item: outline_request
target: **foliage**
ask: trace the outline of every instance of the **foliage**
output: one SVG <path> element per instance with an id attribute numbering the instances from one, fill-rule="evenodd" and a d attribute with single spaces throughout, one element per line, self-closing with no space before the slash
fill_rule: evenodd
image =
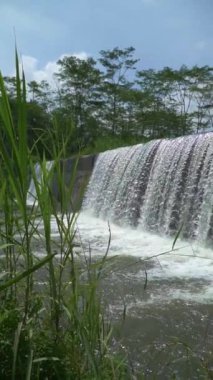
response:
<path id="1" fill-rule="evenodd" d="M 114 134 L 120 133 L 123 128 L 123 117 L 125 114 L 125 102 L 123 98 L 127 92 L 132 87 L 132 83 L 127 79 L 127 72 L 135 70 L 135 65 L 138 60 L 133 58 L 133 56 L 135 49 L 132 47 L 127 48 L 122 50 L 117 47 L 112 50 L 100 51 L 101 58 L 99 60 L 103 67 L 105 71 L 103 75 L 103 81 L 101 89 L 103 100 L 104 107 L 103 116 L 105 122 L 111 130 L 113 135 Z"/>
<path id="2" fill-rule="evenodd" d="M 34 161 L 34 153 L 39 149 L 36 143 L 32 150 L 28 146 L 28 105 L 26 101 L 26 90 L 24 74 L 20 77 L 18 57 L 16 53 L 16 121 L 13 117 L 3 78 L 0 74 L 1 103 L 0 108 L 1 121 L 0 156 L 1 163 L 0 184 L 0 333 L 0 379 L 107 379 L 131 378 L 125 359 L 110 353 L 111 325 L 105 321 L 101 305 L 101 294 L 98 287 L 102 268 L 107 259 L 106 254 L 100 262 L 93 263 L 89 260 L 82 261 L 74 249 L 75 221 L 78 215 L 64 212 L 72 194 L 73 177 L 68 185 L 63 187 L 63 170 L 60 160 L 66 150 L 67 141 L 64 136 L 57 143 L 58 129 L 55 127 L 53 136 L 49 130 L 49 145 L 55 158 L 53 167 L 49 170 L 44 151 L 39 163 L 41 178 L 37 177 Z M 57 206 L 50 184 L 54 177 L 60 192 L 61 213 L 57 213 Z M 28 202 L 28 192 L 30 176 L 34 181 L 36 195 L 30 208 Z M 52 233 L 52 222 L 54 218 L 60 238 L 54 239 Z M 42 254 L 42 258 L 38 256 L 38 251 Z"/>
<path id="3" fill-rule="evenodd" d="M 35 154 L 43 157 L 44 152 L 47 158 L 51 159 L 53 149 L 50 145 L 50 134 L 58 137 L 62 147 L 64 139 L 68 137 L 65 154 L 66 157 L 81 152 L 87 151 L 95 153 L 100 145 L 105 145 L 110 148 L 115 147 L 115 140 L 119 147 L 124 142 L 130 145 L 133 140 L 142 141 L 146 139 L 175 137 L 192 133 L 204 132 L 213 129 L 213 115 L 212 111 L 213 103 L 213 73 L 212 68 L 205 66 L 201 67 L 195 66 L 190 68 L 184 65 L 177 69 L 166 67 L 160 70 L 146 69 L 138 69 L 139 61 L 135 56 L 135 49 L 131 47 L 123 48 L 116 47 L 110 50 L 101 50 L 97 60 L 91 57 L 81 59 L 74 56 L 65 56 L 57 62 L 57 71 L 54 76 L 54 81 L 50 84 L 43 80 L 40 82 L 32 81 L 27 84 L 28 92 L 27 104 L 28 144 Z M 15 99 L 16 85 L 16 78 L 12 77 L 4 77 L 14 122 L 17 123 L 17 111 Z M 108 143 L 105 144 L 106 136 Z M 112 145 L 108 145 L 111 140 Z"/>
<path id="4" fill-rule="evenodd" d="M 32 97 L 27 100 L 24 73 L 20 78 L 18 58 L 16 54 L 16 78 L 0 78 L 0 158 L 1 162 L 0 183 L 0 364 L 0 379 L 11 379 L 131 379 L 132 375 L 126 359 L 113 352 L 111 346 L 112 327 L 104 317 L 99 283 L 103 268 L 107 260 L 107 252 L 101 261 L 92 262 L 90 258 L 77 254 L 75 247 L 75 222 L 78 215 L 65 213 L 73 191 L 73 177 L 65 187 L 61 159 L 80 150 L 86 153 L 137 143 L 153 137 L 175 136 L 191 131 L 191 122 L 199 131 L 209 124 L 212 116 L 211 111 L 212 71 L 207 67 L 190 70 L 184 67 L 175 72 L 167 68 L 159 72 L 144 71 L 137 74 L 137 87 L 126 76 L 127 69 L 134 71 L 133 47 L 122 50 L 115 47 L 114 51 L 101 52 L 105 73 L 96 70 L 94 61 L 83 62 L 69 57 L 61 63 L 61 72 L 58 78 L 62 81 L 64 91 L 59 91 L 54 99 L 49 99 L 48 86 L 34 82 L 28 84 Z M 33 177 L 36 193 L 33 204 L 29 208 L 28 201 L 29 180 Z M 57 184 L 60 199 L 55 199 L 50 184 L 54 180 Z M 52 233 L 52 222 L 54 218 L 60 238 L 55 239 Z M 35 157 L 39 158 L 40 178 L 38 178 L 34 164 Z M 54 156 L 54 165 L 48 169 L 47 160 Z M 191 112 L 188 102 L 194 106 L 196 100 L 199 107 Z M 64 71 L 68 64 L 70 72 Z M 60 214 L 58 210 L 57 200 L 60 204 Z M 37 251 L 43 254 L 42 258 L 38 256 Z M 78 124 L 79 108 L 81 110 Z"/>

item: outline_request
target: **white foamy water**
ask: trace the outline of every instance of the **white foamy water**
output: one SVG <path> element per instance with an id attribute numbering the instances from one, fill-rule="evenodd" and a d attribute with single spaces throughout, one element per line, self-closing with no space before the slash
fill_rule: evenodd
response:
<path id="1" fill-rule="evenodd" d="M 153 302 L 166 299 L 181 299 L 189 301 L 209 303 L 213 301 L 213 256 L 212 249 L 203 247 L 197 243 L 179 240 L 176 242 L 173 252 L 172 249 L 173 239 L 146 232 L 139 229 L 125 228 L 113 224 L 94 217 L 86 213 L 81 213 L 77 222 L 77 237 L 81 241 L 86 253 L 91 249 L 92 256 L 103 256 L 106 251 L 110 233 L 111 235 L 111 240 L 109 252 L 108 256 L 132 256 L 136 257 L 147 266 L 148 280 L 153 282 L 158 281 L 168 281 L 167 289 L 163 288 L 163 294 L 153 294 Z M 144 279 L 144 271 L 140 270 L 135 274 L 130 273 L 129 276 L 135 276 L 132 279 L 134 285 L 134 279 L 138 281 L 141 277 L 142 284 Z M 185 289 L 178 290 L 175 283 L 180 281 L 182 286 L 186 283 Z M 154 264 L 149 268 L 150 261 Z"/>
<path id="2" fill-rule="evenodd" d="M 141 144 L 130 147 L 115 149 L 99 154 L 89 184 L 84 201 L 83 208 L 93 212 L 93 215 L 109 219 L 119 225 L 140 226 L 148 231 L 174 235 L 182 227 L 182 233 L 184 237 L 201 240 L 204 242 L 213 241 L 213 150 L 213 133 L 208 133 L 203 135 L 195 135 L 168 140 L 168 139 L 152 141 L 146 144 Z"/>
<path id="3" fill-rule="evenodd" d="M 37 195 L 36 188 L 33 177 L 30 182 L 29 188 L 28 191 L 27 204 L 30 206 L 37 204 Z M 38 183 L 40 185 L 42 181 L 42 171 L 41 167 L 39 163 L 36 163 L 34 168 L 36 177 L 37 177 Z M 46 164 L 46 168 L 48 172 L 50 171 L 53 166 L 54 162 L 55 161 L 47 161 Z"/>
<path id="4" fill-rule="evenodd" d="M 202 135 L 190 136 L 169 140 L 159 140 L 130 147 L 121 148 L 101 153 L 98 157 L 90 179 L 83 203 L 83 210 L 78 218 L 76 239 L 82 243 L 79 250 L 83 248 L 86 254 L 91 250 L 93 256 L 105 255 L 110 235 L 111 235 L 109 256 L 133 256 L 138 258 L 140 264 L 143 263 L 144 267 L 140 265 L 134 273 L 133 281 L 143 281 L 146 269 L 149 281 L 156 284 L 163 283 L 160 293 L 156 290 L 150 298 L 154 300 L 175 299 L 182 299 L 197 302 L 213 302 L 213 254 L 211 248 L 204 248 L 204 243 L 213 244 L 213 132 Z M 178 240 L 172 251 L 173 239 L 168 236 L 173 236 L 179 231 L 188 241 Z M 34 202 L 36 197 L 33 180 L 30 186 L 29 193 Z M 52 225 L 52 236 L 57 239 L 58 231 L 53 220 Z M 41 177 L 40 169 L 37 165 L 35 169 L 37 177 Z M 129 271 L 128 276 L 133 276 L 133 272 Z M 47 168 L 51 169 L 51 162 Z M 110 226 L 106 220 L 110 220 Z"/>
<path id="5" fill-rule="evenodd" d="M 149 300 L 145 299 L 137 301 L 137 305 L 167 303 L 174 300 L 181 300 L 185 302 L 206 303 L 211 304 L 213 301 L 213 253 L 211 248 L 206 248 L 196 242 L 177 240 L 174 248 L 172 251 L 173 239 L 146 232 L 139 229 L 133 229 L 129 227 L 124 228 L 92 216 L 85 212 L 81 212 L 76 223 L 76 242 L 81 244 L 75 249 L 79 256 L 89 255 L 91 251 L 92 258 L 103 257 L 107 249 L 110 234 L 111 238 L 108 257 L 119 257 L 121 260 L 121 267 L 116 269 L 121 273 L 125 264 L 125 277 L 132 285 L 141 283 L 141 289 L 143 289 L 145 278 L 145 271 L 146 269 L 149 287 L 151 283 L 151 292 L 148 286 Z M 130 270 L 128 270 L 128 263 L 125 259 L 122 264 L 122 259 L 128 256 L 134 257 L 136 259 L 133 265 L 135 270 L 131 272 L 132 264 Z M 57 241 L 59 236 L 56 223 L 52 218 L 52 238 Z M 46 254 L 40 250 L 35 254 L 38 256 Z M 39 229 L 42 233 L 43 228 L 41 223 Z"/>

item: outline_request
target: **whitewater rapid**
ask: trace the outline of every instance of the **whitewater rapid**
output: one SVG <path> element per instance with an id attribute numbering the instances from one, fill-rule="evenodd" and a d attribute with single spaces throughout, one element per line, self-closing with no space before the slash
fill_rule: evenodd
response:
<path id="1" fill-rule="evenodd" d="M 143 231 L 137 228 L 122 227 L 95 217 L 86 212 L 81 212 L 76 223 L 76 240 L 80 245 L 77 249 L 77 254 L 82 255 L 89 255 L 90 251 L 93 258 L 102 257 L 106 252 L 110 237 L 110 243 L 108 257 L 135 257 L 135 267 L 137 270 L 137 263 L 143 263 L 143 269 L 140 268 L 134 275 L 132 273 L 126 274 L 133 281 L 141 281 L 141 286 L 143 287 L 146 271 L 149 283 L 157 283 L 161 285 L 155 289 L 148 302 L 161 302 L 175 299 L 203 303 L 209 303 L 213 302 L 213 264 L 212 249 L 205 247 L 197 242 L 186 241 L 178 239 L 175 244 L 173 251 L 172 248 L 174 239 Z M 53 235 L 57 240 L 57 228 L 54 219 L 52 219 L 52 229 Z"/>

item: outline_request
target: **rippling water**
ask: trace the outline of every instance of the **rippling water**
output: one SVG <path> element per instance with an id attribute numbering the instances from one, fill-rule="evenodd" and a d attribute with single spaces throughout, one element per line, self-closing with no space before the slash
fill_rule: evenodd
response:
<path id="1" fill-rule="evenodd" d="M 205 248 L 197 243 L 179 240 L 175 244 L 174 250 L 172 250 L 173 240 L 170 238 L 163 237 L 136 229 L 120 227 L 111 223 L 109 224 L 102 220 L 91 216 L 85 213 L 81 213 L 77 222 L 78 232 L 86 251 L 90 243 L 92 255 L 103 255 L 107 247 L 109 236 L 109 229 L 110 227 L 111 240 L 109 252 L 109 256 L 131 256 L 138 259 L 140 265 L 140 269 L 134 276 L 135 279 L 141 278 L 142 282 L 145 277 L 145 268 L 149 282 L 160 281 L 168 281 L 168 287 L 167 292 L 163 291 L 161 295 L 157 293 L 152 299 L 161 302 L 165 299 L 179 299 L 192 300 L 203 303 L 209 303 L 213 301 L 213 257 L 211 248 Z M 175 286 L 176 281 L 187 285 L 185 290 L 181 292 Z M 195 293 L 195 285 L 196 281 L 198 285 Z"/>
<path id="2" fill-rule="evenodd" d="M 78 218 L 76 226 L 76 241 L 81 245 L 75 249 L 79 255 L 91 254 L 94 259 L 104 255 L 108 246 L 109 236 L 112 236 L 108 256 L 114 258 L 108 266 L 101 283 L 106 314 L 115 327 L 114 339 L 115 350 L 120 350 L 125 354 L 133 367 L 136 375 L 142 371 L 145 379 L 158 379 L 162 380 L 174 378 L 179 379 L 208 379 L 207 375 L 213 366 L 212 357 L 213 341 L 213 269 L 212 250 L 195 243 L 179 240 L 172 251 L 173 239 L 142 231 L 137 229 L 120 227 L 89 215 L 83 211 Z M 52 237 L 57 240 L 58 234 L 56 224 L 53 218 L 52 223 Z"/>
<path id="3" fill-rule="evenodd" d="M 77 223 L 79 237 L 86 253 L 90 244 L 92 256 L 96 257 L 105 253 L 107 247 L 110 233 L 111 237 L 109 256 L 116 256 L 103 281 L 103 288 L 104 298 L 109 314 L 113 321 L 118 321 L 118 339 L 121 339 L 120 350 L 126 353 L 133 367 L 144 373 L 145 379 L 207 379 L 213 366 L 213 269 L 212 250 L 196 243 L 178 240 L 172 252 L 173 239 L 146 232 L 136 229 L 120 227 L 97 218 L 85 213 L 81 213 Z M 120 326 L 125 312 L 125 322 Z"/>

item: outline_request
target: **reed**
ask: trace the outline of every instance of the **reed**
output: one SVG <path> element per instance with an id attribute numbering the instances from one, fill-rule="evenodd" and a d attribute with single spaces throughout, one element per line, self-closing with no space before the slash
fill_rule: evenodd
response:
<path id="1" fill-rule="evenodd" d="M 0 142 L 0 159 L 1 163 L 0 182 L 0 344 L 0 378 L 5 379 L 125 379 L 131 378 L 126 361 L 111 353 L 110 344 L 112 330 L 110 324 L 105 319 L 102 311 L 99 287 L 100 276 L 107 255 L 99 262 L 94 263 L 90 260 L 83 260 L 81 255 L 76 253 L 74 240 L 75 232 L 76 212 L 68 212 L 74 183 L 75 169 L 67 187 L 63 186 L 63 169 L 61 164 L 67 141 L 65 136 L 62 146 L 58 146 L 54 129 L 48 138 L 55 159 L 52 168 L 48 170 L 45 156 L 39 160 L 41 176 L 37 178 L 35 167 L 35 146 L 30 151 L 27 142 L 26 99 L 26 89 L 24 73 L 20 72 L 18 55 L 16 51 L 16 82 L 18 122 L 13 121 L 9 100 L 6 92 L 3 78 L 0 73 L 0 117 L 1 121 Z M 28 193 L 30 178 L 33 178 L 36 192 L 35 200 L 31 206 L 28 205 Z M 54 176 L 60 195 L 60 211 L 55 200 L 51 185 Z M 55 239 L 52 235 L 52 222 L 54 218 L 60 238 Z M 38 255 L 38 249 L 42 256 Z"/>

